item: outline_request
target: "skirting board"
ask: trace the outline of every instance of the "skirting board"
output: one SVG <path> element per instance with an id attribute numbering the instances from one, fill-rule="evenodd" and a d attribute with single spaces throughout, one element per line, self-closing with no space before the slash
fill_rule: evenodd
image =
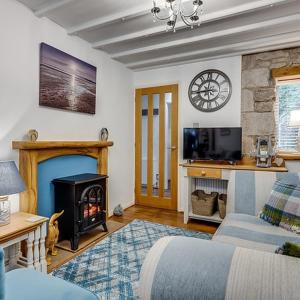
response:
<path id="1" fill-rule="evenodd" d="M 122 206 L 124 210 L 130 207 L 135 205 L 135 201 L 133 201 L 128 203 L 124 206 Z M 110 209 L 109 211 L 109 215 L 108 215 L 109 217 L 113 216 L 113 209 Z M 184 210 L 182 207 L 178 207 L 177 211 L 180 212 L 182 212 L 183 214 Z"/>

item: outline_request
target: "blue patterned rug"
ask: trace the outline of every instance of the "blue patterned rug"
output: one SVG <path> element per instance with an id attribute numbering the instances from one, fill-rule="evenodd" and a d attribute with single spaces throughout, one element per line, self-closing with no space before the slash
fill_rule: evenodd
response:
<path id="1" fill-rule="evenodd" d="M 98 295 L 99 299 L 117 299 L 121 300 L 126 299 L 136 299 L 136 290 L 139 278 L 140 269 L 147 253 L 156 241 L 165 236 L 185 236 L 203 239 L 211 239 L 211 234 L 187 230 L 180 228 L 163 225 L 140 220 L 135 220 L 104 239 L 94 246 L 53 272 L 53 275 L 78 285 L 93 292 Z"/>

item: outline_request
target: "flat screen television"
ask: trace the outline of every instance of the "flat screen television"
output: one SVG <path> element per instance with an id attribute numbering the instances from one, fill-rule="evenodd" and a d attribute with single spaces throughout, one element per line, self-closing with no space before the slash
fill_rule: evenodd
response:
<path id="1" fill-rule="evenodd" d="M 242 128 L 238 127 L 227 127 L 225 128 L 184 128 L 183 155 L 183 159 L 190 160 L 208 160 L 229 161 L 233 162 L 236 161 L 241 160 L 242 154 Z"/>

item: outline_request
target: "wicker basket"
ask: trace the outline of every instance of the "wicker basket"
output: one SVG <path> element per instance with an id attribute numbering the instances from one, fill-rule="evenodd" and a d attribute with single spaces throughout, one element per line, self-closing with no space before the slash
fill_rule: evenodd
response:
<path id="1" fill-rule="evenodd" d="M 192 210 L 193 214 L 201 215 L 206 216 L 212 216 L 216 210 L 216 206 L 218 197 L 218 193 L 214 192 L 210 194 L 206 194 L 203 190 L 195 190 L 192 194 L 191 198 L 192 206 Z"/>
<path id="2" fill-rule="evenodd" d="M 226 209 L 227 199 L 227 195 L 225 194 L 221 194 L 218 199 L 218 206 L 219 214 L 220 218 L 224 219 L 226 215 Z"/>

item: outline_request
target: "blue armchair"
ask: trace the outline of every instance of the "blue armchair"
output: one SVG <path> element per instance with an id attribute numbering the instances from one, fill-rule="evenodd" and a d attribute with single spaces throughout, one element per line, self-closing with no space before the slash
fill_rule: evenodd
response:
<path id="1" fill-rule="evenodd" d="M 4 268 L 4 254 L 2 249 L 0 247 L 0 300 L 21 300 L 25 299 L 38 300 L 42 299 L 45 300 L 80 300 L 96 300 L 99 298 L 92 293 L 80 287 L 55 277 L 31 270 L 27 269 L 18 269 L 5 273 Z"/>

